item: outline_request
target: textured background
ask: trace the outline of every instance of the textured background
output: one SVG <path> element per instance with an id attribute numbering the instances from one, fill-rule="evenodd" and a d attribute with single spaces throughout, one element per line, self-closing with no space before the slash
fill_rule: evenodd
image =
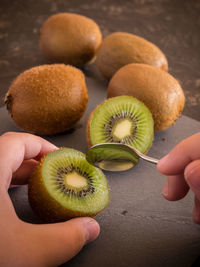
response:
<path id="1" fill-rule="evenodd" d="M 28 0 L 1 0 L 0 14 L 0 106 L 3 105 L 3 97 L 13 79 L 21 72 L 30 67 L 49 62 L 41 54 L 38 47 L 39 30 L 44 20 L 52 14 L 59 12 L 72 12 L 82 14 L 94 19 L 99 24 L 104 37 L 115 31 L 125 31 L 139 35 L 158 45 L 168 58 L 169 64 L 169 72 L 179 80 L 184 90 L 186 97 L 186 103 L 183 114 L 191 118 L 184 116 L 178 120 L 176 124 L 167 130 L 155 135 L 155 140 L 149 154 L 159 158 L 165 154 L 182 139 L 200 130 L 200 123 L 195 120 L 200 120 L 200 6 L 200 1 L 173 0 L 135 0 L 131 1 L 101 0 L 74 0 L 69 1 L 59 0 L 55 1 L 45 0 L 38 1 Z M 101 223 L 101 235 L 95 242 L 84 248 L 82 252 L 65 266 L 94 266 L 98 267 L 129 266 L 160 266 L 189 267 L 199 255 L 200 241 L 200 228 L 192 222 L 191 214 L 193 203 L 193 196 L 191 192 L 187 197 L 180 201 L 172 203 L 163 199 L 160 193 L 166 177 L 161 176 L 153 165 L 141 161 L 136 167 L 124 173 L 106 173 L 111 187 L 111 204 L 104 212 L 97 216 L 97 220 Z M 89 114 L 94 107 L 106 97 L 106 90 L 107 82 L 102 78 L 93 64 L 83 68 L 89 90 L 90 101 L 86 112 L 74 131 L 50 138 L 54 144 L 72 147 L 85 152 L 87 148 L 85 133 L 86 124 Z M 26 221 L 39 223 L 38 219 L 32 212 L 27 202 L 26 186 L 9 191 L 13 202 L 19 216 Z M 0 134 L 6 131 L 19 131 L 9 117 L 3 106 L 0 110 Z"/>
<path id="2" fill-rule="evenodd" d="M 169 202 L 162 197 L 161 192 L 163 186 L 166 180 L 165 177 L 157 172 L 155 165 L 145 162 L 141 160 L 136 166 L 128 171 L 115 173 L 109 172 L 104 172 L 107 178 L 111 189 L 111 200 L 109 206 L 101 213 L 96 218 L 101 227 L 101 234 L 97 240 L 84 248 L 79 255 L 63 266 L 78 267 L 86 267 L 90 266 L 101 267 L 126 267 L 130 266 L 143 267 L 149 266 L 164 267 L 189 267 L 199 255 L 200 241 L 200 226 L 193 223 L 192 217 L 193 195 L 191 192 L 182 200 L 174 202 Z M 59 146 L 71 147 L 83 152 L 87 152 L 86 131 L 86 126 L 89 115 L 96 105 L 104 99 L 106 95 L 103 84 L 96 78 L 87 78 L 90 100 L 86 112 L 73 131 L 61 135 L 57 135 L 47 138 L 53 143 Z M 174 126 L 170 127 L 166 130 L 155 134 L 154 142 L 148 154 L 154 157 L 159 158 L 168 153 L 170 149 L 183 139 L 199 131 L 200 126 L 199 122 L 183 115 Z M 23 220 L 33 223 L 42 223 L 32 211 L 28 203 L 27 196 L 27 187 L 23 186 L 18 188 L 10 190 L 10 195 L 18 215 Z M 3 106 L 0 110 L 0 121 L 5 123 L 0 124 L 0 134 L 6 131 L 19 131 Z"/>

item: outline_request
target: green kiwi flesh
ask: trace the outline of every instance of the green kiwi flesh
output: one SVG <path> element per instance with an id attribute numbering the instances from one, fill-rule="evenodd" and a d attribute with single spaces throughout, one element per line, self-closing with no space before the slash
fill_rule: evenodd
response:
<path id="1" fill-rule="evenodd" d="M 147 152 L 151 146 L 153 140 L 154 134 L 154 124 L 153 119 L 151 113 L 147 107 L 141 102 L 135 98 L 128 96 L 118 96 L 106 100 L 97 107 L 93 112 L 88 122 L 88 141 L 90 145 L 95 145 L 95 144 L 112 142 L 117 143 L 122 143 L 127 144 L 134 147 L 143 153 Z M 131 160 L 135 165 L 139 159 L 135 156 L 135 160 L 131 159 Z M 112 152 L 116 155 L 114 151 Z"/>
<path id="2" fill-rule="evenodd" d="M 86 160 L 84 154 L 74 149 L 68 148 L 61 148 L 61 149 L 51 152 L 45 156 L 35 170 L 33 175 L 30 179 L 28 188 L 30 205 L 37 214 L 43 219 L 48 222 L 55 222 L 64 221 L 70 218 L 82 216 L 94 216 L 104 209 L 109 203 L 110 196 L 108 184 L 106 178 L 101 170 L 89 164 Z"/>

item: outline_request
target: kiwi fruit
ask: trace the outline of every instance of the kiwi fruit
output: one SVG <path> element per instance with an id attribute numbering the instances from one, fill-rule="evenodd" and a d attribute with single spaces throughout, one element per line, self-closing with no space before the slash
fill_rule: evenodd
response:
<path id="1" fill-rule="evenodd" d="M 143 102 L 149 109 L 153 115 L 155 131 L 160 131 L 165 129 L 172 125 L 180 115 L 184 107 L 185 99 L 184 93 L 179 83 L 173 76 L 166 72 L 155 67 L 149 65 L 143 64 L 136 64 L 132 63 L 134 64 L 129 64 L 119 69 L 109 82 L 107 96 L 108 98 L 123 95 L 127 95 L 132 96 Z"/>
<path id="2" fill-rule="evenodd" d="M 58 150 L 52 151 L 43 157 L 33 172 L 33 174 L 29 180 L 28 187 L 28 196 L 31 207 L 40 218 L 47 222 L 57 222 L 66 220 L 74 217 L 85 216 L 89 216 L 93 217 L 104 209 L 108 205 L 110 198 L 110 192 L 106 177 L 101 170 L 91 165 L 87 162 L 83 153 L 71 148 L 61 148 Z"/>
<path id="3" fill-rule="evenodd" d="M 103 40 L 101 45 L 97 53 L 96 63 L 99 70 L 103 76 L 109 79 L 112 77 L 117 70 L 126 65 L 132 63 L 139 63 L 148 64 L 167 71 L 168 69 L 168 62 L 164 54 L 157 46 L 141 37 L 129 33 L 121 32 L 116 32 L 109 35 Z"/>
<path id="4" fill-rule="evenodd" d="M 41 51 L 46 58 L 56 63 L 63 63 L 77 66 L 81 66 L 94 60 L 95 55 L 98 48 L 101 43 L 102 39 L 102 35 L 99 26 L 91 19 L 82 15 L 71 13 L 59 13 L 49 17 L 44 23 L 41 28 L 40 33 L 40 40 L 39 45 Z"/>
<path id="5" fill-rule="evenodd" d="M 53 64 L 51 65 L 43 65 L 34 67 L 20 74 L 12 83 L 5 97 L 5 102 L 8 110 L 15 123 L 22 129 L 28 132 L 40 135 L 50 135 L 59 133 L 71 129 L 82 116 L 86 108 L 88 100 L 88 93 L 83 73 L 78 69 L 69 65 L 59 64 Z"/>
<path id="6" fill-rule="evenodd" d="M 153 119 L 151 113 L 147 107 L 140 101 L 130 96 L 118 96 L 106 100 L 102 103 L 96 107 L 96 109 L 92 112 L 88 121 L 87 130 L 87 137 L 89 146 L 102 143 L 122 143 L 127 144 L 134 147 L 143 153 L 147 152 L 151 146 L 153 140 L 154 134 L 154 124 Z M 131 158 L 135 165 L 138 161 L 138 157 L 136 157 L 134 162 Z"/>

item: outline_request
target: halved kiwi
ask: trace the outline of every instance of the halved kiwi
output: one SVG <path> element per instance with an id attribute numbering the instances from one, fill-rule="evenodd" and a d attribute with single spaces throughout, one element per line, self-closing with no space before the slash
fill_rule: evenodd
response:
<path id="1" fill-rule="evenodd" d="M 90 146 L 101 143 L 107 143 L 111 142 L 120 143 L 124 143 L 134 147 L 143 153 L 146 153 L 149 149 L 152 143 L 154 134 L 154 124 L 153 119 L 151 113 L 147 107 L 141 102 L 135 98 L 128 96 L 118 96 L 106 100 L 98 106 L 91 114 L 88 122 L 87 133 L 88 142 Z M 131 167 L 138 162 L 138 158 L 135 156 L 135 160 L 131 159 L 133 163 Z M 115 153 L 115 159 L 117 159 L 117 155 Z"/>
<path id="2" fill-rule="evenodd" d="M 48 222 L 53 222 L 64 221 L 72 217 L 85 216 L 94 216 L 100 212 L 108 205 L 110 196 L 108 184 L 106 178 L 101 170 L 89 164 L 86 160 L 84 154 L 76 150 L 69 148 L 61 148 L 61 149 L 48 153 L 41 161 L 38 165 L 29 181 L 28 190 L 29 202 L 34 211 L 43 219 Z"/>

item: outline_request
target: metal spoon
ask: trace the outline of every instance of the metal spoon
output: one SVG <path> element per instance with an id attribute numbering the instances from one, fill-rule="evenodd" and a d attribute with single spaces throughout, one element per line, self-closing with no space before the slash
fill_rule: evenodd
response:
<path id="1" fill-rule="evenodd" d="M 129 145 L 118 143 L 101 143 L 90 147 L 86 154 L 86 158 L 89 163 L 104 170 L 113 171 L 122 171 L 127 170 L 133 167 L 137 162 L 139 158 L 143 158 L 142 159 L 152 163 L 157 164 L 158 163 L 158 159 L 153 158 L 143 154 L 139 151 L 133 147 Z"/>

